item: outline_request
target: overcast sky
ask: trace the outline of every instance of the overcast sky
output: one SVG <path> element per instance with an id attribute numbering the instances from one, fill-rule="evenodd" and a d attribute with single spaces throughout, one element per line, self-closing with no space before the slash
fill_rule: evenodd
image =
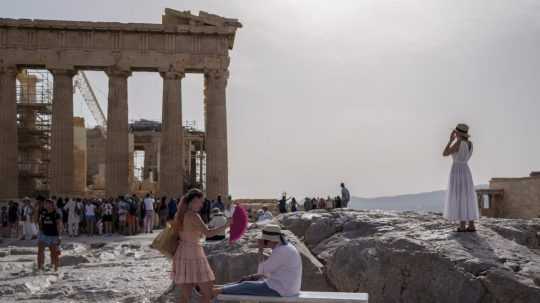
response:
<path id="1" fill-rule="evenodd" d="M 240 20 L 245 26 L 238 31 L 235 46 L 231 53 L 231 74 L 227 91 L 228 115 L 230 190 L 234 197 L 277 197 L 283 190 L 296 196 L 337 194 L 339 182 L 345 181 L 355 196 L 379 196 L 444 189 L 447 181 L 451 161 L 440 156 L 451 129 L 459 122 L 469 123 L 476 151 L 470 163 L 476 183 L 485 184 L 492 177 L 526 176 L 532 170 L 540 170 L 540 2 L 532 0 L 462 0 L 386 1 L 382 0 L 326 1 L 254 1 L 173 1 L 97 0 L 0 1 L 0 17 L 160 23 L 160 17 L 165 7 L 197 12 L 201 10 Z M 130 119 L 161 119 L 162 84 L 158 74 L 134 73 L 129 82 Z M 191 74 L 183 82 L 183 107 L 185 120 L 196 120 L 202 126 L 203 78 Z M 108 81 L 103 73 L 93 72 L 89 76 L 105 109 Z M 76 112 L 86 111 L 78 95 Z"/>

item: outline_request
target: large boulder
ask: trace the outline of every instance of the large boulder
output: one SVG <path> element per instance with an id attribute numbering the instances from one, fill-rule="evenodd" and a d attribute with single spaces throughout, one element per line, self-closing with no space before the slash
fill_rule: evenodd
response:
<path id="1" fill-rule="evenodd" d="M 439 214 L 422 214 L 406 212 L 336 210 L 328 213 L 317 212 L 288 214 L 280 218 L 280 223 L 301 238 L 305 239 L 314 254 L 322 261 L 328 281 L 339 291 L 354 292 L 369 292 L 371 302 L 402 302 L 406 303 L 439 302 L 481 303 L 494 302 L 513 302 L 517 303 L 540 302 L 540 256 L 538 251 L 540 220 L 507 220 L 482 218 L 477 233 L 454 233 L 455 226 L 448 223 Z"/>

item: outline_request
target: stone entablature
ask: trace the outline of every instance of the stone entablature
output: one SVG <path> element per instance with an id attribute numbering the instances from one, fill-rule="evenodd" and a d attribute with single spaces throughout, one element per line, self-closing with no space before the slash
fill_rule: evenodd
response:
<path id="1" fill-rule="evenodd" d="M 163 19 L 166 24 L 67 21 L 16 19 L 0 19 L 0 57 L 6 66 L 12 65 L 28 67 L 51 68 L 57 66 L 95 70 L 104 70 L 111 66 L 117 66 L 134 71 L 168 71 L 171 66 L 176 70 L 201 73 L 211 69 L 223 70 L 229 67 L 228 49 L 232 49 L 236 30 L 242 25 L 234 19 L 227 19 L 201 12 L 202 17 L 167 9 Z"/>

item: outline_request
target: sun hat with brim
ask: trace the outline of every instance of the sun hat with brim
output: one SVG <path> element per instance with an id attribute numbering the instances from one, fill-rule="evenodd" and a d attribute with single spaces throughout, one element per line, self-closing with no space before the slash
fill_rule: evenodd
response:
<path id="1" fill-rule="evenodd" d="M 217 215 L 215 214 L 221 214 L 221 210 L 218 208 L 214 208 L 211 210 L 211 214 Z"/>
<path id="2" fill-rule="evenodd" d="M 470 137 L 469 133 L 468 135 L 469 127 L 470 126 L 460 123 L 462 124 L 458 124 L 455 129 L 458 133 L 466 137 Z"/>
<path id="3" fill-rule="evenodd" d="M 274 225 L 270 224 L 269 225 L 265 225 L 262 230 L 261 235 L 258 239 L 267 240 L 273 242 L 280 242 L 283 235 L 281 231 L 281 229 L 278 225 Z"/>

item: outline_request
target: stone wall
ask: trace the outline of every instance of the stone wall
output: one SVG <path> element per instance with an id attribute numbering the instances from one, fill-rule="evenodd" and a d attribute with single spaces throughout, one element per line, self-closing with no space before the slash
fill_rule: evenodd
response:
<path id="1" fill-rule="evenodd" d="M 494 199 L 493 204 L 497 209 L 500 216 L 507 218 L 535 218 L 540 217 L 540 177 L 527 177 L 523 178 L 495 178 L 490 181 L 490 188 L 495 189 L 504 189 L 504 196 L 501 198 Z"/>
<path id="2" fill-rule="evenodd" d="M 100 165 L 104 168 L 105 162 L 105 150 L 106 140 L 98 128 L 94 128 L 92 129 L 87 129 L 87 180 L 93 180 L 93 177 L 99 174 L 99 169 Z"/>

